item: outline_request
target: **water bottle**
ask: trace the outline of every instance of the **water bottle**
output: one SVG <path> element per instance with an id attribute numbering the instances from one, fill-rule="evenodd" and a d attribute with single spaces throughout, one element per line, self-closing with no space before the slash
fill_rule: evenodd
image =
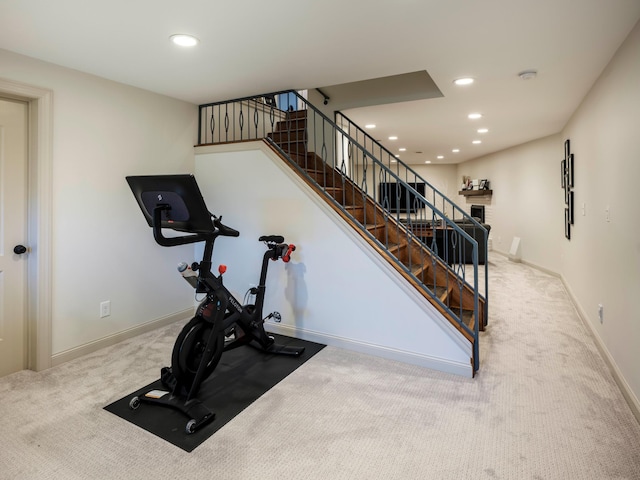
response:
<path id="1" fill-rule="evenodd" d="M 193 288 L 197 288 L 198 276 L 197 272 L 193 271 L 189 265 L 185 262 L 181 262 L 177 267 L 178 271 L 183 277 Z"/>

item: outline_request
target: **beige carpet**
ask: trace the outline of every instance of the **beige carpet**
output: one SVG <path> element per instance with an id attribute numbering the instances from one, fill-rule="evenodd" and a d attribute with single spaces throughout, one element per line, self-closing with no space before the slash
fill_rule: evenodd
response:
<path id="1" fill-rule="evenodd" d="M 158 368 L 167 363 L 171 346 L 180 326 L 176 324 L 38 374 L 26 371 L 0 379 L 0 479 L 18 479 L 410 479 L 640 479 L 640 429 L 587 332 L 577 316 L 559 279 L 493 254 L 490 265 L 490 325 L 481 340 L 481 371 L 471 380 L 330 347 L 323 350 L 194 451 L 185 452 L 101 409 L 107 404 L 158 378 Z"/>

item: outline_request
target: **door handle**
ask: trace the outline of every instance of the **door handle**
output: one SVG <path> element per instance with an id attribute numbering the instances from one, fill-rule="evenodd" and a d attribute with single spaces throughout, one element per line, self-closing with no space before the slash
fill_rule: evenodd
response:
<path id="1" fill-rule="evenodd" d="M 25 246 L 21 245 L 16 245 L 13 250 L 15 254 L 16 254 L 20 255 L 25 253 L 28 250 Z"/>

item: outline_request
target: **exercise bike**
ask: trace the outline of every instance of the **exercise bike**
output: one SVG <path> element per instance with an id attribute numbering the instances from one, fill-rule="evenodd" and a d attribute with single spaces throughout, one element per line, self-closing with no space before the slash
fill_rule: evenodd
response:
<path id="1" fill-rule="evenodd" d="M 191 434 L 214 419 L 216 415 L 196 398 L 203 382 L 213 373 L 224 352 L 247 344 L 268 353 L 300 357 L 305 348 L 280 345 L 264 329 L 265 320 L 273 319 L 280 322 L 280 313 L 274 312 L 263 318 L 263 308 L 266 290 L 266 280 L 269 261 L 281 260 L 287 263 L 296 246 L 284 243 L 284 237 L 277 235 L 261 236 L 258 240 L 265 243 L 268 250 L 264 253 L 258 285 L 246 293 L 255 301 L 243 304 L 235 298 L 223 284 L 224 265 L 218 266 L 218 276 L 211 272 L 211 259 L 215 241 L 219 236 L 238 237 L 239 231 L 222 224 L 222 218 L 209 213 L 193 175 L 162 175 L 158 176 L 128 176 L 127 180 L 148 223 L 152 227 L 155 240 L 161 246 L 172 246 L 204 242 L 203 260 L 192 264 L 180 263 L 178 270 L 197 292 L 205 295 L 192 319 L 183 327 L 174 344 L 170 367 L 161 368 L 161 383 L 166 390 L 153 390 L 132 398 L 129 403 L 130 408 L 137 409 L 141 403 L 153 404 L 172 408 L 181 412 L 189 418 L 185 428 L 186 433 Z M 163 234 L 162 228 L 168 228 L 188 235 L 168 237 Z"/>

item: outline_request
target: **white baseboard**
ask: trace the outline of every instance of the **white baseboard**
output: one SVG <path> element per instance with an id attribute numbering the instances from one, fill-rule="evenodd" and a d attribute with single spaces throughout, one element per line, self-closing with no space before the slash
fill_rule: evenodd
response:
<path id="1" fill-rule="evenodd" d="M 516 263 L 521 263 L 525 265 L 529 266 L 552 276 L 560 278 L 560 274 L 554 271 L 531 262 L 523 259 L 519 259 Z M 509 253 L 507 252 L 497 250 L 493 250 L 493 253 L 495 253 L 505 257 L 511 260 L 509 257 Z"/>
<path id="2" fill-rule="evenodd" d="M 538 270 L 556 277 L 560 278 L 581 321 L 585 325 L 601 355 L 623 395 L 636 419 L 640 424 L 640 401 L 634 393 L 618 367 L 613 357 L 608 350 L 599 334 L 588 319 L 586 313 L 578 301 L 571 288 L 565 278 L 560 274 L 530 262 L 522 260 L 522 263 Z M 494 251 L 502 256 L 508 256 L 505 252 Z"/>
<path id="3" fill-rule="evenodd" d="M 614 379 L 637 421 L 640 423 L 640 402 L 630 387 L 616 363 L 597 331 L 588 319 L 587 315 L 577 300 L 570 287 L 563 276 L 559 275 L 563 284 L 582 322 L 590 333 L 598 350 L 609 369 Z"/>
<path id="4" fill-rule="evenodd" d="M 472 378 L 473 374 L 471 359 L 467 362 L 457 362 L 446 359 L 404 351 L 383 346 L 366 343 L 332 335 L 297 328 L 287 325 L 269 323 L 267 328 L 270 332 L 345 349 L 427 368 L 443 372 Z"/>
<path id="5" fill-rule="evenodd" d="M 190 308 L 131 328 L 62 352 L 52 355 L 51 366 L 55 366 L 94 352 L 100 349 L 114 345 L 123 341 L 171 324 L 175 322 L 190 319 L 194 314 L 194 308 Z"/>

